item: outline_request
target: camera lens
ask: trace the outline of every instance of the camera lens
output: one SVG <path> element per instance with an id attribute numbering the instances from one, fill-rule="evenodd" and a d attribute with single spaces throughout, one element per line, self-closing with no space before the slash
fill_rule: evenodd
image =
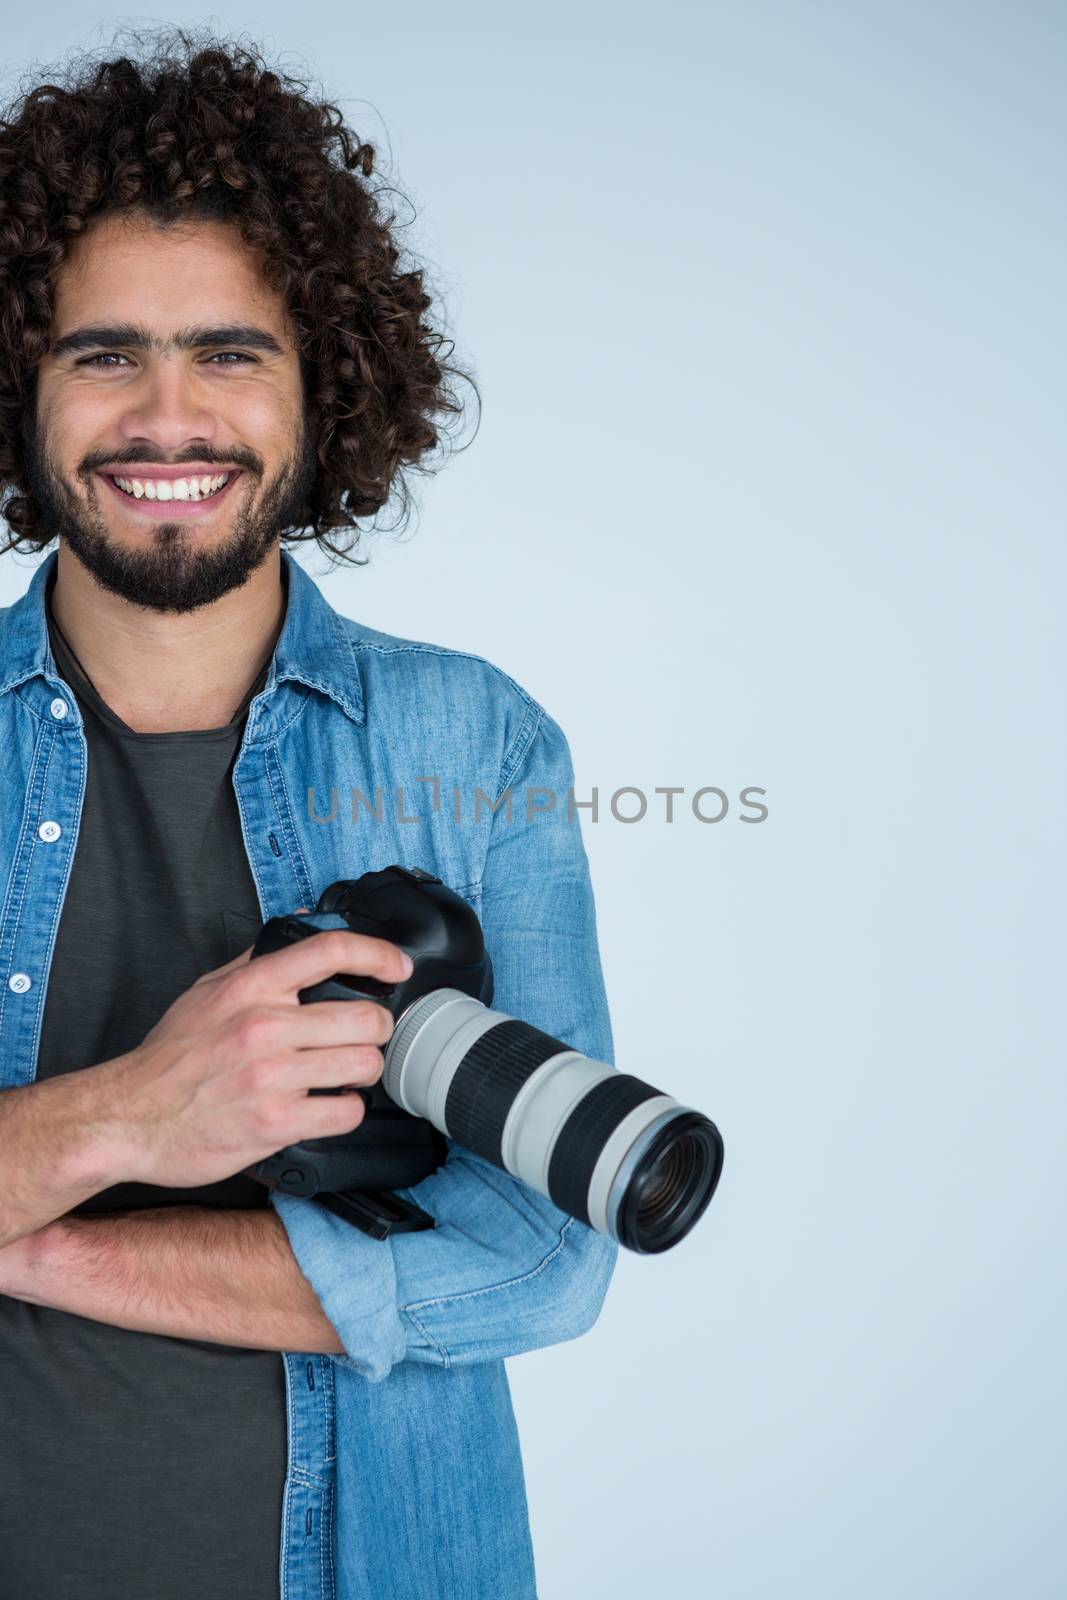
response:
<path id="1" fill-rule="evenodd" d="M 618 1215 L 617 1226 L 620 1243 L 640 1253 L 658 1253 L 677 1243 L 693 1226 L 709 1204 L 721 1175 L 723 1156 L 722 1140 L 714 1124 L 697 1111 L 686 1111 L 660 1126 L 638 1161 L 626 1189 Z"/>
<path id="2" fill-rule="evenodd" d="M 423 1117 L 457 1143 L 531 1185 L 563 1211 L 641 1254 L 666 1250 L 686 1236 L 712 1199 L 722 1167 L 723 1143 L 711 1120 L 645 1081 L 589 1057 L 520 1020 L 492 1010 L 459 991 L 441 987 L 416 1000 L 400 1019 L 386 1050 L 383 1086 L 393 1102 L 412 1114 Z"/>

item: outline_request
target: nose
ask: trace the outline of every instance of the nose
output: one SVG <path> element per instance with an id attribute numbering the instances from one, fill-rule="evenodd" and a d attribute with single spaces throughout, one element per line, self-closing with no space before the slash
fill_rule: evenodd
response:
<path id="1" fill-rule="evenodd" d="M 148 364 L 127 392 L 128 401 L 118 420 L 118 430 L 124 442 L 151 443 L 156 449 L 171 452 L 187 447 L 191 442 L 213 444 L 219 422 L 211 408 L 202 383 L 180 359 L 165 356 Z"/>

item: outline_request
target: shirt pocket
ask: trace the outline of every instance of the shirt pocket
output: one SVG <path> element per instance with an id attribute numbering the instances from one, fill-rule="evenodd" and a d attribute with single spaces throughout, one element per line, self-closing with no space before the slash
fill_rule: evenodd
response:
<path id="1" fill-rule="evenodd" d="M 223 929 L 227 953 L 223 962 L 233 960 L 254 944 L 264 924 L 260 916 L 223 908 L 219 914 Z"/>

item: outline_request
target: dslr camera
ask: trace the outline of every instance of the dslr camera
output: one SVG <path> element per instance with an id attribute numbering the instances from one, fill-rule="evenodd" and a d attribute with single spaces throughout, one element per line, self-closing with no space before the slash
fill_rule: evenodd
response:
<path id="1" fill-rule="evenodd" d="M 659 1253 L 680 1242 L 702 1215 L 716 1189 L 723 1163 L 723 1141 L 712 1120 L 661 1090 L 492 1007 L 493 974 L 478 917 L 462 898 L 427 871 L 394 865 L 327 887 L 313 911 L 274 917 L 265 923 L 251 951 L 255 959 L 325 930 L 344 929 L 392 941 L 406 951 L 414 962 L 411 976 L 393 985 L 343 973 L 297 992 L 300 1002 L 369 998 L 384 1006 L 395 1019 L 380 1080 L 367 1089 L 310 1089 L 309 1094 L 359 1092 L 367 1105 L 364 1120 L 351 1132 L 288 1146 L 245 1171 L 274 1189 L 314 1199 L 376 1239 L 435 1226 L 431 1215 L 393 1191 L 410 1188 L 444 1164 L 450 1139 L 529 1185 L 571 1215 L 636 1253 Z"/>

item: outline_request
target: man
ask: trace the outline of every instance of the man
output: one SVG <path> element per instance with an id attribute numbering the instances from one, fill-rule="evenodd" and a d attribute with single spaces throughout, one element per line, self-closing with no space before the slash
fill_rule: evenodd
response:
<path id="1" fill-rule="evenodd" d="M 528 1600 L 536 1594 L 523 1476 L 504 1358 L 583 1333 L 598 1315 L 617 1257 L 615 1244 L 450 1140 L 446 1163 L 406 1193 L 438 1226 L 376 1241 L 313 1202 L 266 1190 L 245 1169 L 289 1143 L 357 1128 L 364 1109 L 358 1094 L 308 1096 L 308 1088 L 365 1085 L 379 1078 L 392 1019 L 374 1002 L 297 1003 L 298 989 L 340 970 L 396 981 L 408 958 L 391 942 L 338 931 L 252 962 L 249 949 L 265 918 L 314 904 L 329 883 L 395 862 L 428 868 L 479 912 L 496 977 L 495 1005 L 603 1060 L 613 1059 L 586 856 L 566 796 L 574 777 L 565 736 L 543 708 L 502 671 L 477 656 L 384 634 L 338 614 L 282 544 L 347 529 L 375 512 L 437 437 L 432 417 L 451 408 L 418 274 L 404 274 L 365 184 L 374 153 L 248 51 L 197 47 L 181 44 L 143 66 L 123 56 L 15 108 L 0 130 L 0 470 L 15 547 L 50 553 L 0 627 L 0 1587 L 20 1600 L 265 1600 Z M 389 796 L 379 820 L 328 808 L 332 789 Z M 477 790 L 515 806 L 472 810 Z"/>

